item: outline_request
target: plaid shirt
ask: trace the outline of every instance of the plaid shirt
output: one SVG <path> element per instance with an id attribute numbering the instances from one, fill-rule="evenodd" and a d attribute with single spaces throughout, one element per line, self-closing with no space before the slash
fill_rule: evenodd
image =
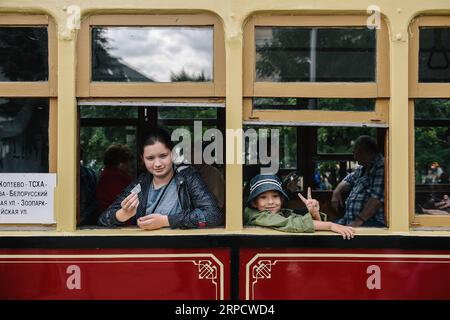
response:
<path id="1" fill-rule="evenodd" d="M 384 218 L 384 157 L 380 154 L 366 167 L 358 166 L 356 170 L 345 178 L 344 181 L 350 184 L 351 190 L 349 195 L 345 203 L 346 210 L 343 218 L 339 220 L 339 223 L 346 224 L 351 224 L 362 211 L 370 196 L 380 201 L 382 204 L 381 208 L 366 222 L 368 226 L 372 223 L 385 225 Z"/>

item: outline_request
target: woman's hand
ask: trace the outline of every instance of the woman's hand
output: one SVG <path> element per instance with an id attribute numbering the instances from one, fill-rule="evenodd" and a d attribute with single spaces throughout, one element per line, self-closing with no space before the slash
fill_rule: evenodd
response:
<path id="1" fill-rule="evenodd" d="M 308 187 L 307 192 L 307 199 L 305 199 L 299 192 L 298 196 L 303 202 L 306 206 L 314 221 L 315 220 L 321 221 L 320 212 L 319 213 L 320 207 L 319 202 L 315 199 L 312 198 L 311 193 L 311 189 L 312 188 Z"/>
<path id="2" fill-rule="evenodd" d="M 129 220 L 131 218 L 136 215 L 137 209 L 137 208 L 139 204 L 138 194 L 134 193 L 130 193 L 121 203 L 121 209 L 117 211 L 116 216 L 117 219 L 122 222 Z"/>
<path id="3" fill-rule="evenodd" d="M 170 226 L 167 215 L 163 215 L 158 213 L 154 213 L 140 218 L 137 220 L 137 224 L 141 229 L 146 230 L 154 230 Z"/>
<path id="4" fill-rule="evenodd" d="M 331 231 L 342 235 L 344 239 L 350 239 L 354 237 L 355 231 L 353 227 L 340 225 L 341 224 L 332 223 L 330 229 Z"/>

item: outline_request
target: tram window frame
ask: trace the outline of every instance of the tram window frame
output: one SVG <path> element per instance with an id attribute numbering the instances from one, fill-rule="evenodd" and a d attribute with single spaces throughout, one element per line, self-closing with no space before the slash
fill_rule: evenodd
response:
<path id="1" fill-rule="evenodd" d="M 387 147 L 389 128 L 390 84 L 389 70 L 390 66 L 389 49 L 390 44 L 388 28 L 385 21 L 381 18 L 381 28 L 376 30 L 376 52 L 375 81 L 370 82 L 255 82 L 256 45 L 255 40 L 255 27 L 356 27 L 367 26 L 367 16 L 357 15 L 343 15 L 339 16 L 321 15 L 280 15 L 258 14 L 249 18 L 244 28 L 243 99 L 243 125 L 267 125 L 304 126 L 304 130 L 312 130 L 306 127 L 335 126 L 364 126 L 381 128 L 377 132 L 377 141 L 385 143 L 379 147 L 384 150 L 385 160 L 385 212 L 386 226 L 389 227 L 388 196 L 388 160 Z M 301 110 L 286 110 L 286 108 L 260 109 L 253 108 L 253 98 L 362 98 L 375 100 L 375 111 L 329 111 L 305 109 Z M 350 155 L 326 155 L 318 154 L 317 150 L 309 153 L 310 156 L 317 158 L 316 160 L 341 157 L 343 159 L 349 159 Z M 297 159 L 298 165 L 306 168 L 305 159 L 306 153 L 298 153 Z M 303 176 L 303 186 L 312 184 L 312 177 Z M 298 145 L 302 146 L 302 135 L 297 134 Z M 284 173 L 285 169 L 279 172 Z"/>
<path id="2" fill-rule="evenodd" d="M 51 98 L 57 96 L 57 38 L 56 25 L 54 21 L 46 15 L 29 15 L 7 14 L 0 14 L 0 27 L 47 27 L 48 43 L 48 81 L 10 81 L 0 82 L 0 95 L 4 97 L 40 97 Z"/>
<path id="3" fill-rule="evenodd" d="M 57 40 L 56 25 L 54 21 L 46 15 L 31 15 L 9 14 L 0 14 L 0 27 L 47 27 L 48 45 L 48 81 L 8 81 L 0 82 L 0 97 L 9 98 L 49 98 L 49 104 L 49 173 L 57 173 L 57 152 L 56 148 L 57 144 L 57 55 Z"/>
<path id="4" fill-rule="evenodd" d="M 313 16 L 291 15 L 258 15 L 251 16 L 244 27 L 244 54 L 243 93 L 244 97 L 243 108 L 243 121 L 250 121 L 254 120 L 263 121 L 298 122 L 308 123 L 313 122 L 330 122 L 326 119 L 333 119 L 337 122 L 347 123 L 363 123 L 388 124 L 390 89 L 389 66 L 390 62 L 389 55 L 389 37 L 387 23 L 381 18 L 381 28 L 376 31 L 376 51 L 375 82 L 369 82 L 259 82 L 255 81 L 256 46 L 255 41 L 255 28 L 260 26 L 269 27 L 367 27 L 367 17 L 359 15 L 344 15 L 340 16 L 318 15 Z M 253 108 L 252 99 L 261 97 L 318 98 L 370 98 L 375 99 L 375 111 L 326 111 L 304 110 L 258 110 Z"/>
<path id="5" fill-rule="evenodd" d="M 80 142 L 81 128 L 86 127 L 116 127 L 131 126 L 135 127 L 135 142 L 137 146 L 140 144 L 140 135 L 142 128 L 158 126 L 162 127 L 171 126 L 188 126 L 193 124 L 196 119 L 192 118 L 168 119 L 163 119 L 159 117 L 158 112 L 162 107 L 167 108 L 185 106 L 183 107 L 190 108 L 184 105 L 191 105 L 197 107 L 213 107 L 217 109 L 217 114 L 216 118 L 202 119 L 202 125 L 215 127 L 221 131 L 225 137 L 225 105 L 224 100 L 196 99 L 179 99 L 169 102 L 158 99 L 135 99 L 124 101 L 120 99 L 111 99 L 99 101 L 98 99 L 92 100 L 79 99 L 77 111 L 78 125 L 78 151 L 81 146 Z M 137 118 L 115 118 L 110 116 L 98 118 L 81 117 L 81 109 L 84 106 L 127 106 L 137 108 Z M 79 229 L 105 229 L 95 225 L 78 225 L 80 220 L 80 189 L 79 172 L 77 175 L 77 208 L 76 212 L 77 216 L 77 228 Z M 132 151 L 135 155 L 135 168 L 133 180 L 139 175 L 141 161 L 140 158 L 140 151 L 137 149 Z M 225 176 L 226 170 L 225 165 L 215 167 Z M 80 152 L 78 152 L 78 164 L 81 161 Z M 98 180 L 100 176 L 99 172 L 96 172 Z M 223 209 L 225 214 L 226 205 Z M 224 141 L 224 147 L 227 142 Z"/>
<path id="6" fill-rule="evenodd" d="M 57 98 L 57 37 L 56 24 L 53 19 L 47 15 L 37 14 L 16 14 L 2 13 L 0 16 L 0 27 L 43 27 L 47 28 L 48 59 L 48 77 L 47 81 L 4 81 L 0 82 L 0 97 L 3 98 L 31 99 L 38 98 L 48 99 L 48 110 L 49 114 L 48 123 L 48 173 L 57 173 L 57 109 L 58 105 Z M 21 228 L 34 227 L 41 224 L 0 224 L 1 228 L 17 227 Z M 53 224 L 49 227 L 53 230 Z M 57 219 L 56 224 L 60 223 Z"/>
<path id="7" fill-rule="evenodd" d="M 416 214 L 415 205 L 416 201 L 415 168 L 415 128 L 416 128 L 414 116 L 415 104 L 415 99 L 449 99 L 450 82 L 419 82 L 419 49 L 420 33 L 419 31 L 421 27 L 441 27 L 450 28 L 450 16 L 419 16 L 412 21 L 409 28 L 410 32 L 409 51 L 409 103 L 408 107 L 409 125 L 409 187 L 410 226 L 413 228 L 429 228 L 450 227 L 450 216 L 440 215 L 423 215 Z M 418 126 L 423 126 L 429 123 L 433 126 L 433 120 L 418 120 Z"/>
<path id="8" fill-rule="evenodd" d="M 77 50 L 78 62 L 77 66 L 76 93 L 78 101 L 88 101 L 93 102 L 112 101 L 131 102 L 139 104 L 168 104 L 189 103 L 193 104 L 200 103 L 224 104 L 223 112 L 219 112 L 217 120 L 219 129 L 225 131 L 225 47 L 224 32 L 221 20 L 214 14 L 203 13 L 157 14 L 153 13 L 147 14 L 124 14 L 96 14 L 82 18 L 77 43 Z M 91 27 L 203 27 L 208 26 L 213 27 L 213 80 L 209 82 L 172 82 L 168 83 L 160 82 L 92 82 L 91 77 L 91 39 Z M 141 114 L 139 119 L 144 119 L 147 115 L 150 119 L 146 125 L 157 125 L 157 120 L 151 110 L 149 115 Z M 137 136 L 137 146 L 140 141 L 139 137 L 145 121 L 138 119 Z M 77 200 L 76 211 L 76 220 L 70 221 L 76 229 L 79 215 L 79 204 Z M 77 199 L 79 199 L 80 190 L 79 173 L 77 168 Z M 184 123 L 186 119 L 168 120 L 167 123 Z M 77 163 L 80 161 L 78 145 Z M 90 120 L 82 119 L 85 123 Z M 168 231 L 160 230 L 163 234 Z"/>
<path id="9" fill-rule="evenodd" d="M 198 14 L 175 14 L 159 15 L 152 14 L 146 15 L 129 15 L 125 14 L 115 15 L 95 15 L 89 16 L 81 23 L 77 50 L 78 54 L 77 76 L 77 97 L 115 97 L 119 98 L 132 97 L 225 97 L 225 45 L 223 28 L 219 19 L 213 15 L 200 13 Z M 105 27 L 171 27 L 175 26 L 182 27 L 213 26 L 213 82 L 182 82 L 160 83 L 125 82 L 91 82 L 91 49 L 92 44 L 90 31 L 92 27 Z"/>
<path id="10" fill-rule="evenodd" d="M 377 30 L 376 43 L 376 82 L 316 82 L 312 83 L 306 82 L 255 82 L 255 63 L 256 59 L 255 32 L 255 27 L 356 27 L 367 26 L 367 17 L 358 15 L 331 16 L 327 15 L 306 16 L 280 15 L 254 15 L 247 22 L 244 28 L 244 77 L 244 97 L 287 97 L 320 98 L 325 97 L 348 98 L 389 98 L 389 40 L 387 24 L 382 18 L 381 23 L 381 28 Z"/>

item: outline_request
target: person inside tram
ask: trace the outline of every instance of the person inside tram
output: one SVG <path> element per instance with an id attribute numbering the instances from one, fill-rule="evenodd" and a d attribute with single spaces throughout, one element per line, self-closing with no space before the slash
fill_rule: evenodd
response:
<path id="1" fill-rule="evenodd" d="M 127 186 L 134 180 L 130 174 L 130 166 L 134 155 L 128 146 L 120 144 L 111 144 L 106 150 L 104 154 L 104 168 L 101 172 L 97 189 L 96 195 L 99 205 L 100 213 L 105 210 L 114 202 L 117 197 L 123 190 Z"/>
<path id="2" fill-rule="evenodd" d="M 209 190 L 197 171 L 191 166 L 185 166 L 175 167 L 172 158 L 172 150 L 174 145 L 168 132 L 160 128 L 154 128 L 144 135 L 141 151 L 141 157 L 146 169 L 145 173 L 141 174 L 137 180 L 126 187 L 111 206 L 101 214 L 98 222 L 100 226 L 111 227 L 117 227 L 124 226 L 128 221 L 144 230 L 153 230 L 167 227 L 174 228 L 199 228 L 219 226 L 223 224 L 224 217 L 213 194 Z"/>
<path id="3" fill-rule="evenodd" d="M 450 197 L 446 194 L 443 195 L 441 199 L 431 194 L 426 201 L 425 200 L 423 204 L 418 204 L 416 208 L 416 211 L 420 213 L 426 214 L 439 215 L 449 215 L 450 213 Z"/>
<path id="4" fill-rule="evenodd" d="M 341 181 L 333 192 L 331 203 L 334 209 L 339 213 L 342 208 L 346 209 L 344 215 L 337 223 L 354 227 L 362 226 L 365 227 L 385 227 L 384 214 L 384 158 L 378 150 L 377 144 L 373 138 L 369 136 L 361 136 L 356 139 L 353 150 L 354 158 L 358 161 L 359 165 L 354 172 L 348 175 Z M 349 196 L 345 199 L 346 193 Z"/>
<path id="5" fill-rule="evenodd" d="M 80 215 L 78 223 L 78 226 L 87 225 L 95 225 L 97 221 L 98 217 L 98 203 L 96 198 L 97 178 L 94 170 L 81 164 L 81 161 L 80 164 Z M 82 158 L 83 151 L 81 148 L 80 153 L 80 157 Z"/>
<path id="6" fill-rule="evenodd" d="M 340 234 L 345 239 L 350 239 L 354 237 L 354 229 L 348 226 L 344 226 L 331 222 L 321 220 L 327 216 L 320 212 L 319 202 L 311 197 L 311 189 L 308 188 L 307 198 L 303 197 L 300 193 L 298 195 L 305 205 L 308 211 L 305 215 L 295 213 L 292 209 L 282 208 L 283 204 L 289 199 L 282 187 L 281 181 L 277 175 L 269 174 L 258 174 L 250 180 L 250 194 L 247 201 L 247 205 L 244 210 L 244 221 L 245 225 L 249 225 L 267 227 L 280 231 L 287 232 L 314 232 L 317 230 L 328 230 Z"/>

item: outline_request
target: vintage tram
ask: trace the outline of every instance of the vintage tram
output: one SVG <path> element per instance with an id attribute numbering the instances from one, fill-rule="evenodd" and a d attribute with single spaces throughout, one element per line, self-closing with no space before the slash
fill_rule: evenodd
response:
<path id="1" fill-rule="evenodd" d="M 443 1 L 311 1 L 307 0 L 191 1 L 79 1 L 0 1 L 0 299 L 10 299 L 338 299 L 450 299 L 450 217 L 444 203 L 450 190 L 450 148 L 447 131 L 450 126 L 450 3 Z M 83 191 L 80 164 L 100 174 L 104 149 L 112 143 L 127 144 L 134 153 L 129 173 L 136 178 L 140 169 L 138 147 L 142 129 L 159 125 L 171 131 L 181 127 L 204 138 L 208 130 L 215 130 L 213 142 L 223 141 L 216 150 L 214 166 L 223 176 L 225 226 L 216 228 L 143 231 L 133 226 L 111 229 L 79 223 L 83 212 L 80 201 Z M 351 147 L 352 141 L 361 134 L 373 136 L 385 158 L 385 228 L 357 228 L 356 237 L 349 241 L 328 232 L 294 234 L 243 225 L 243 202 L 250 177 L 276 159 L 280 177 L 298 176 L 297 191 L 302 193 L 309 185 L 330 220 L 340 216 L 331 206 L 332 189 L 356 166 Z M 262 160 L 260 151 L 254 159 L 248 151 L 265 137 L 275 147 Z M 292 208 L 302 205 L 297 198 L 287 203 Z M 253 128 L 256 141 L 244 134 Z"/>

